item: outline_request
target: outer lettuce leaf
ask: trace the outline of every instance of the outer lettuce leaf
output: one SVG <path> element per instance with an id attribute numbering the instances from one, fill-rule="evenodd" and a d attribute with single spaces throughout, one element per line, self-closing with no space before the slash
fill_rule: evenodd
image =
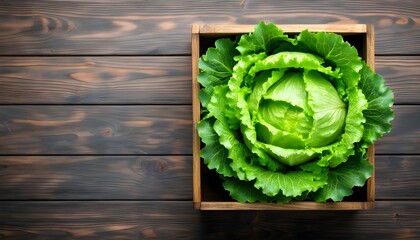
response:
<path id="1" fill-rule="evenodd" d="M 235 42 L 228 39 L 218 39 L 215 43 L 216 48 L 209 48 L 205 54 L 199 60 L 199 67 L 202 72 L 198 75 L 199 82 L 205 87 L 212 86 L 220 84 L 224 80 L 228 80 L 232 74 L 232 70 L 236 63 L 233 58 L 234 56 L 238 54 L 235 48 Z"/>
<path id="2" fill-rule="evenodd" d="M 223 184 L 224 188 L 229 191 L 231 196 L 235 199 L 240 202 L 289 202 L 293 197 L 287 197 L 281 194 L 277 194 L 276 196 L 270 197 L 264 194 L 261 190 L 254 187 L 255 182 L 242 181 L 236 178 L 225 178 L 225 182 Z"/>
<path id="3" fill-rule="evenodd" d="M 213 91 L 213 87 L 223 84 L 226 84 L 227 80 L 231 77 L 233 68 L 236 63 L 233 58 L 238 54 L 237 50 L 235 49 L 236 43 L 228 39 L 218 39 L 215 43 L 216 48 L 209 48 L 206 54 L 202 56 L 199 60 L 199 67 L 201 71 L 198 77 L 198 81 L 204 88 L 200 91 L 199 96 L 200 101 L 205 108 L 210 100 Z"/>
<path id="4" fill-rule="evenodd" d="M 361 79 L 359 86 L 363 93 L 366 97 L 368 102 L 368 108 L 362 112 L 366 119 L 362 143 L 363 141 L 363 147 L 367 147 L 380 138 L 386 133 L 390 132 L 392 126 L 390 122 L 395 118 L 391 107 L 394 102 L 394 96 L 391 90 L 387 87 L 385 85 L 383 78 L 379 75 L 375 73 L 365 64 L 361 72 Z"/>
<path id="5" fill-rule="evenodd" d="M 319 174 L 312 173 L 308 172 L 296 171 L 290 171 L 284 174 L 279 172 L 274 172 L 270 171 L 257 167 L 250 167 L 246 171 L 248 179 L 256 179 L 255 186 L 257 189 L 261 188 L 263 193 L 269 196 L 276 196 L 280 191 L 283 195 L 288 196 L 296 197 L 300 196 L 307 191 L 312 192 L 316 191 L 324 186 L 327 182 L 327 172 L 325 171 Z"/>
<path id="6" fill-rule="evenodd" d="M 362 69 L 363 65 L 361 59 L 358 55 L 357 49 L 349 44 L 348 42 L 344 42 L 342 36 L 335 34 L 322 32 L 314 33 L 305 30 L 300 33 L 297 38 L 298 42 L 298 46 L 300 51 L 313 53 L 321 57 L 329 65 L 341 69 L 342 79 L 338 79 L 333 82 L 337 90 L 341 96 L 345 95 L 345 89 L 355 87 L 360 79 L 359 71 Z"/>
<path id="7" fill-rule="evenodd" d="M 216 170 L 220 174 L 226 177 L 237 176 L 230 166 L 232 161 L 228 157 L 228 150 L 222 146 L 219 142 L 219 137 L 214 130 L 213 126 L 214 122 L 210 119 L 206 119 L 198 123 L 197 126 L 198 133 L 202 141 L 206 146 L 200 150 L 200 154 L 208 168 Z"/>
<path id="8" fill-rule="evenodd" d="M 231 108 L 229 104 L 228 103 L 227 94 L 229 89 L 228 89 L 227 85 L 218 85 L 220 86 L 215 86 L 213 90 L 213 93 L 207 106 L 209 113 L 217 119 L 222 121 L 228 123 L 232 129 L 238 129 L 239 127 L 239 121 L 236 117 L 236 114 L 235 109 Z"/>
<path id="9" fill-rule="evenodd" d="M 209 89 L 204 88 L 199 91 L 199 99 L 200 101 L 202 106 L 206 108 L 211 98 L 211 93 L 212 95 L 213 88 L 207 88 Z"/>
<path id="10" fill-rule="evenodd" d="M 373 170 L 373 166 L 369 162 L 365 160 L 363 156 L 365 151 L 362 151 L 362 153 L 358 152 L 356 155 L 351 157 L 348 161 L 329 171 L 328 178 L 328 183 L 321 189 L 316 192 L 313 197 L 315 201 L 320 202 L 324 202 L 330 199 L 334 201 L 342 201 L 344 197 L 349 196 L 353 194 L 352 188 L 356 186 L 360 187 L 364 185 L 367 179 L 371 177 Z"/>
<path id="11" fill-rule="evenodd" d="M 237 50 L 242 54 L 240 55 L 246 55 L 263 52 L 270 54 L 278 45 L 285 41 L 291 43 L 296 44 L 295 40 L 291 39 L 273 24 L 265 24 L 264 22 L 260 22 L 255 28 L 254 32 L 248 35 L 243 35 L 240 40 L 238 44 Z"/>

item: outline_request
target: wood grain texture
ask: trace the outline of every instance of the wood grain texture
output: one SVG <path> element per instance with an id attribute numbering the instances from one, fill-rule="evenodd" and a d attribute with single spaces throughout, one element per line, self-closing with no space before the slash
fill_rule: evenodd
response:
<path id="1" fill-rule="evenodd" d="M 0 106 L 0 155 L 19 154 L 129 154 L 191 154 L 191 137 L 192 133 L 191 106 L 167 106 L 158 105 L 154 106 Z"/>
<path id="2" fill-rule="evenodd" d="M 0 57 L 0 103 L 11 104 L 105 104 L 186 104 L 190 103 L 191 89 L 190 85 L 191 73 L 191 66 L 186 57 L 42 57 Z"/>
<path id="3" fill-rule="evenodd" d="M 243 203 L 232 201 L 220 202 L 222 201 L 202 201 L 200 204 L 200 210 L 220 211 L 223 210 L 250 210 L 267 211 L 265 210 L 274 211 L 305 211 L 316 210 L 329 211 L 348 210 L 352 211 L 357 210 L 366 210 L 374 208 L 374 202 L 359 202 L 348 202 L 344 201 L 340 202 L 334 202 L 322 203 L 302 201 L 298 202 L 291 202 L 282 204 L 274 203 Z"/>
<path id="4" fill-rule="evenodd" d="M 376 173 L 377 172 L 373 171 L 371 176 L 366 182 L 365 187 L 366 185 L 367 197 L 367 203 L 371 204 L 373 206 L 376 196 Z M 374 144 L 370 146 L 369 147 L 367 151 L 368 156 L 368 160 L 372 165 L 375 169 L 376 159 L 376 155 L 375 153 L 376 149 Z M 354 193 L 357 191 L 353 190 L 353 194 Z M 364 189 L 364 187 L 361 188 Z"/>
<path id="5" fill-rule="evenodd" d="M 297 34 L 302 31 L 307 30 L 317 32 L 332 32 L 341 34 L 344 33 L 346 34 L 351 33 L 366 33 L 368 28 L 365 24 L 344 24 L 346 25 L 338 24 L 314 24 L 276 24 L 278 28 L 282 29 L 284 33 L 289 34 L 287 33 Z M 200 26 L 199 29 L 200 35 L 209 36 L 216 34 L 246 34 L 254 31 L 255 25 L 226 25 L 228 24 L 210 25 L 207 24 L 203 25 L 193 25 L 196 26 Z"/>
<path id="6" fill-rule="evenodd" d="M 284 24 L 325 24 L 344 24 L 365 23 L 374 25 L 376 34 L 376 53 L 381 54 L 419 54 L 420 36 L 418 23 L 420 6 L 417 0 L 407 0 L 402 4 L 397 1 L 335 1 L 333 5 L 330 0 L 308 1 L 282 1 L 281 4 L 273 0 L 269 1 L 236 0 L 222 1 L 200 1 L 184 0 L 175 2 L 162 0 L 141 2 L 128 0 L 115 2 L 107 0 L 93 1 L 38 1 L 22 0 L 20 1 L 3 1 L 0 6 L 0 53 L 8 55 L 28 55 L 33 54 L 44 55 L 69 54 L 76 55 L 97 54 L 101 55 L 118 54 L 140 55 L 173 54 L 190 54 L 191 36 L 190 32 L 192 24 L 204 23 L 209 24 L 255 24 L 262 20 Z"/>
<path id="7" fill-rule="evenodd" d="M 377 190 L 376 199 L 405 199 L 420 200 L 420 174 L 419 176 L 420 168 L 420 156 L 405 156 L 398 155 L 396 156 L 376 156 L 376 188 Z"/>
<path id="8" fill-rule="evenodd" d="M 420 104 L 420 98 L 419 94 L 420 90 L 420 83 L 419 85 L 420 77 L 420 56 L 390 57 L 380 56 L 382 57 L 376 57 L 376 69 L 377 73 L 381 74 L 385 79 L 388 86 L 392 89 L 394 93 L 395 101 L 398 104 Z"/>
<path id="9" fill-rule="evenodd" d="M 420 154 L 420 121 L 420 105 L 398 105 L 393 107 L 395 118 L 391 123 L 394 126 L 390 133 L 386 134 L 379 140 L 375 144 L 376 154 Z"/>
<path id="10" fill-rule="evenodd" d="M 72 157 L 28 157 L 2 156 L 0 160 L 0 199 L 124 199 L 183 199 L 190 198 L 191 186 L 191 157 Z M 418 172 L 420 164 L 417 156 L 378 156 L 376 172 L 378 177 L 377 184 L 378 199 L 418 199 L 420 195 L 420 190 L 417 185 L 419 179 Z"/>
<path id="11" fill-rule="evenodd" d="M 98 0 L 92 1 L 70 0 L 5 0 L 0 2 L 0 239 L 218 239 L 420 239 L 420 191 L 419 187 L 420 125 L 419 71 L 420 63 L 420 2 L 416 0 L 355 1 L 345 0 L 284 0 L 170 1 Z M 283 24 L 374 24 L 375 31 L 376 70 L 383 75 L 395 93 L 395 118 L 393 131 L 376 144 L 376 198 L 375 209 L 364 211 L 224 211 L 201 212 L 193 209 L 192 192 L 192 122 L 191 99 L 191 25 L 196 24 L 256 24 L 261 20 Z"/>
<path id="12" fill-rule="evenodd" d="M 192 154 L 192 119 L 191 106 L 164 106 L 158 105 L 156 106 L 0 106 L 0 155 L 21 154 L 112 154 Z M 394 127 L 391 133 L 386 135 L 376 143 L 376 154 L 419 154 L 420 132 L 420 125 L 418 121 L 420 117 L 420 105 L 400 105 L 394 107 L 395 119 L 392 123 Z"/>
<path id="13" fill-rule="evenodd" d="M 141 200 L 192 199 L 192 160 L 190 156 L 145 156 L 141 157 L 125 156 L 32 156 L 0 156 L 0 200 L 56 199 L 69 200 L 75 199 L 86 200 L 98 199 L 103 200 L 122 199 Z"/>
<path id="14" fill-rule="evenodd" d="M 157 199 L 191 199 L 192 179 L 192 158 L 188 156 L 152 156 L 142 157 L 120 156 L 0 156 L 0 199 L 4 200 L 27 199 L 69 200 L 96 199 L 101 200 L 124 199 L 136 200 Z M 376 200 L 411 200 L 420 199 L 420 188 L 418 184 L 420 180 L 420 156 L 388 156 L 378 155 L 376 159 Z M 209 188 L 205 188 L 206 198 L 211 193 Z M 207 182 L 213 179 L 206 176 Z M 224 191 L 220 186 L 217 190 Z M 226 200 L 223 196 L 216 197 Z M 212 185 L 206 182 L 206 186 Z"/>
<path id="15" fill-rule="evenodd" d="M 160 57 L 0 57 L 0 104 L 191 104 L 191 57 L 184 56 L 178 57 Z M 420 87 L 417 83 L 420 78 L 420 56 L 404 56 L 392 57 L 376 56 L 376 68 L 378 73 L 384 76 L 386 83 L 393 89 L 395 96 L 395 103 L 400 104 L 420 104 L 418 94 Z"/>
<path id="16" fill-rule="evenodd" d="M 420 203 L 416 201 L 392 201 L 378 202 L 376 208 L 368 211 L 286 211 L 282 212 L 264 211 L 251 211 L 203 212 L 193 210 L 191 202 L 83 202 L 21 202 L 5 201 L 0 206 L 0 236 L 4 239 L 109 239 L 142 239 L 146 238 L 175 239 L 278 239 L 280 235 L 282 239 L 304 239 L 316 237 L 322 239 L 398 239 L 402 238 L 416 239 L 420 238 Z"/>
<path id="17" fill-rule="evenodd" d="M 199 72 L 198 65 L 199 57 L 200 53 L 200 25 L 193 25 L 192 30 L 192 54 L 191 58 L 192 62 L 191 64 L 192 68 L 192 102 L 193 106 L 192 111 L 193 124 L 192 128 L 193 134 L 193 144 L 192 148 L 193 152 L 193 200 L 195 209 L 200 209 L 201 197 L 201 183 L 200 160 L 200 138 L 196 126 L 200 119 L 200 101 L 198 96 L 200 89 L 200 85 L 198 82 L 197 77 Z"/>

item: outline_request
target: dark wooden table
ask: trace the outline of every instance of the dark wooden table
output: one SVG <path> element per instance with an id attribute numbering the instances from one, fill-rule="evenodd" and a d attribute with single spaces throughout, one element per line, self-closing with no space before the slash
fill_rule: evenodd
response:
<path id="1" fill-rule="evenodd" d="M 324 1 L 256 1 L 252 0 L 202 1 L 179 0 L 129 1 L 98 0 L 94 1 L 16 1 L 2 0 L 0 7 L 0 239 L 130 239 L 154 237 L 165 239 L 183 238 L 190 239 L 293 239 L 306 238 L 371 239 L 420 238 L 420 72 L 420 0 Z M 191 29 L 191 24 L 256 24 L 261 20 L 283 24 L 328 23 L 367 23 L 376 26 L 376 70 L 387 79 L 396 96 L 394 130 L 377 143 L 376 168 L 376 206 L 374 210 L 329 212 L 317 211 L 224 211 L 202 212 L 193 209 L 192 200 Z"/>

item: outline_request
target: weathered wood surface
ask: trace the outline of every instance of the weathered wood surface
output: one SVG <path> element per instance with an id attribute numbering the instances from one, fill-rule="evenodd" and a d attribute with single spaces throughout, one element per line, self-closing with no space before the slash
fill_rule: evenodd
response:
<path id="1" fill-rule="evenodd" d="M 136 57 L 131 57 L 7 57 L 0 57 L 0 81 L 2 85 L 0 89 L 0 104 L 191 104 L 191 65 L 189 57 Z"/>
<path id="2" fill-rule="evenodd" d="M 129 156 L 0 156 L 0 200 L 17 199 L 21 200 L 30 199 L 53 200 L 89 200 L 93 199 L 102 200 L 177 200 L 192 199 L 192 160 L 190 156 L 145 156 L 141 157 Z M 415 200 L 420 198 L 420 188 L 418 184 L 420 180 L 420 156 L 391 156 L 376 156 L 376 200 Z M 210 189 L 203 189 L 204 192 Z"/>
<path id="3" fill-rule="evenodd" d="M 396 156 L 386 155 L 384 156 L 376 156 L 376 199 L 405 199 L 420 200 L 420 155 L 398 155 Z"/>
<path id="4" fill-rule="evenodd" d="M 420 43 L 419 18 L 420 5 L 417 0 L 395 1 L 337 1 L 333 3 L 328 0 L 315 1 L 293 0 L 279 2 L 274 0 L 267 1 L 245 0 L 194 1 L 190 0 L 174 1 L 161 0 L 142 2 L 125 0 L 116 2 L 107 0 L 93 1 L 36 1 L 23 0 L 19 1 L 1 1 L 0 6 L 0 55 L 23 55 L 40 54 L 53 55 L 60 54 L 83 55 L 91 54 L 96 55 L 123 54 L 135 55 L 190 54 L 190 35 L 191 25 L 199 23 L 218 24 L 255 24 L 262 20 L 283 24 L 332 23 L 361 23 L 374 24 L 376 31 L 376 54 L 420 54 L 419 47 Z"/>
<path id="5" fill-rule="evenodd" d="M 420 97 L 419 70 L 420 64 L 420 2 L 415 0 L 361 1 L 338 0 L 296 1 L 255 0 L 199 1 L 186 0 L 170 1 L 99 0 L 95 1 L 66 0 L 52 1 L 6 0 L 0 2 L 0 239 L 135 239 L 139 238 L 182 239 L 420 239 L 420 174 Z M 317 211 L 227 211 L 202 212 L 193 210 L 192 198 L 191 129 L 191 24 L 256 24 L 261 20 L 283 24 L 332 23 L 367 23 L 375 26 L 376 70 L 383 75 L 396 95 L 394 130 L 376 143 L 376 206 L 374 210 L 329 212 Z"/>
<path id="6" fill-rule="evenodd" d="M 420 56 L 400 56 L 396 57 L 384 56 L 380 56 L 375 58 L 376 72 L 382 75 L 386 81 L 386 84 L 393 90 L 396 104 L 420 104 L 420 83 L 419 85 L 420 77 Z"/>
<path id="7" fill-rule="evenodd" d="M 0 200 L 17 199 L 60 199 L 64 200 L 75 199 L 83 199 L 90 200 L 94 199 L 107 200 L 114 199 L 123 200 L 127 199 L 136 200 L 169 200 L 186 200 L 192 198 L 192 160 L 190 156 L 27 156 L 0 156 Z"/>
<path id="8" fill-rule="evenodd" d="M 339 211 L 335 212 L 327 211 L 253 211 L 201 212 L 193 210 L 190 202 L 138 202 L 134 201 L 126 202 L 86 202 L 80 201 L 72 202 L 41 202 L 37 201 L 27 202 L 11 202 L 5 201 L 0 206 L 0 236 L 4 239 L 142 239 L 146 238 L 169 239 L 279 239 L 310 239 L 314 238 L 325 239 L 333 239 L 339 237 L 343 239 L 420 239 L 420 203 L 416 201 L 378 201 L 375 209 L 367 211 Z"/>
<path id="9" fill-rule="evenodd" d="M 19 154 L 111 154 L 191 154 L 192 129 L 191 112 L 191 106 L 164 106 L 160 105 L 154 106 L 36 106 L 0 106 L 0 114 L 1 118 L 0 127 L 0 155 Z M 400 105 L 394 107 L 395 112 L 394 129 L 377 142 L 376 148 L 377 154 L 419 154 L 420 128 L 418 121 L 420 117 L 420 105 Z"/>
<path id="10" fill-rule="evenodd" d="M 36 106 L 0 106 L 0 155 L 15 154 L 145 154 L 191 154 L 191 134 L 192 130 L 191 111 L 191 106 L 164 106 L 160 105 L 152 106 Z"/>
<path id="11" fill-rule="evenodd" d="M 0 89 L 0 104 L 191 104 L 191 57 L 187 56 L 153 57 L 136 57 L 131 57 L 0 57 L 0 81 L 3 85 Z M 382 74 L 394 92 L 396 104 L 420 104 L 420 99 L 418 95 L 420 87 L 417 83 L 420 78 L 420 58 L 416 56 L 405 56 L 393 57 L 377 56 L 376 61 L 376 69 L 378 73 Z"/>
<path id="12" fill-rule="evenodd" d="M 395 118 L 392 122 L 393 128 L 391 133 L 387 134 L 382 138 L 375 143 L 376 154 L 420 154 L 420 121 L 420 105 L 398 105 L 393 107 L 394 110 Z"/>

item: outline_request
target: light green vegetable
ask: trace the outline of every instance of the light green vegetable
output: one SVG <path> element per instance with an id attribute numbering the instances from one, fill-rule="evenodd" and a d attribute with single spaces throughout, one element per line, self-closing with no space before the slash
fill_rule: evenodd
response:
<path id="1" fill-rule="evenodd" d="M 359 57 L 356 49 L 343 40 L 341 36 L 331 33 L 303 31 L 294 38 L 290 38 L 274 25 L 261 22 L 250 35 L 241 35 L 240 40 L 221 39 L 217 40 L 214 48 L 209 48 L 199 61 L 200 72 L 198 80 L 202 86 L 199 96 L 203 108 L 202 119 L 197 126 L 202 141 L 205 145 L 200 154 L 209 168 L 217 171 L 224 180 L 224 187 L 234 199 L 243 202 L 286 202 L 292 200 L 312 199 L 319 202 L 330 200 L 339 201 L 352 194 L 352 187 L 363 186 L 368 178 L 372 175 L 373 167 L 367 160 L 367 148 L 384 134 L 391 130 L 393 95 L 391 90 L 385 86 L 382 77 L 374 73 Z"/>

